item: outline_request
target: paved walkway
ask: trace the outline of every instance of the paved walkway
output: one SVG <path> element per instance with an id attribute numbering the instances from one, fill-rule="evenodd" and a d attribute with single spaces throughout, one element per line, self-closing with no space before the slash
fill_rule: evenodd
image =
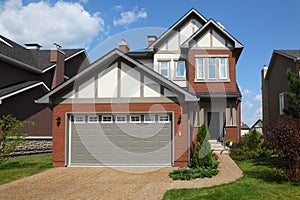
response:
<path id="1" fill-rule="evenodd" d="M 168 176 L 169 172 L 173 170 L 171 167 L 158 169 L 148 168 L 122 168 L 118 169 L 106 167 L 82 167 L 54 168 L 41 173 L 0 186 L 0 199 L 88 199 L 139 199 L 156 200 L 161 199 L 163 195 L 168 189 L 181 188 L 196 188 L 207 187 L 231 182 L 242 176 L 241 171 L 228 155 L 220 155 L 220 171 L 218 175 L 212 178 L 208 178 L 190 181 L 172 181 Z"/>

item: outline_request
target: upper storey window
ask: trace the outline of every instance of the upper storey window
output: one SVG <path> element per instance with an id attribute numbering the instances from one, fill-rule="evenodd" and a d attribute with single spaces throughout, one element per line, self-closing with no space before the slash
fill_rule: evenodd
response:
<path id="1" fill-rule="evenodd" d="M 228 59 L 226 58 L 219 58 L 219 78 L 222 79 L 227 79 L 227 67 L 228 69 L 227 65 Z"/>
<path id="2" fill-rule="evenodd" d="M 216 59 L 214 58 L 209 58 L 209 62 L 208 77 L 210 79 L 216 79 Z"/>
<path id="3" fill-rule="evenodd" d="M 176 77 L 185 77 L 186 73 L 185 61 L 177 61 L 176 64 Z"/>
<path id="4" fill-rule="evenodd" d="M 169 63 L 171 62 L 167 61 L 161 61 L 160 63 L 159 61 L 160 73 L 161 75 L 165 77 L 169 77 Z"/>
<path id="5" fill-rule="evenodd" d="M 228 58 L 226 57 L 196 57 L 195 63 L 196 67 L 195 81 L 229 81 L 228 72 Z"/>

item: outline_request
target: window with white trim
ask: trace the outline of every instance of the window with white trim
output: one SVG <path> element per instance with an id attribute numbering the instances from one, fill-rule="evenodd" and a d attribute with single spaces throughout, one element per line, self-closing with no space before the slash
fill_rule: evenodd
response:
<path id="1" fill-rule="evenodd" d="M 205 79 L 205 69 L 204 62 L 204 58 L 196 58 L 196 65 L 197 73 L 196 78 L 199 79 Z"/>
<path id="2" fill-rule="evenodd" d="M 83 115 L 75 115 L 74 118 L 74 123 L 85 123 L 85 116 Z"/>
<path id="3" fill-rule="evenodd" d="M 155 123 L 155 115 L 144 115 L 144 123 Z"/>
<path id="4" fill-rule="evenodd" d="M 141 121 L 141 116 L 139 115 L 131 115 L 130 118 L 130 122 L 133 123 L 140 123 Z"/>
<path id="5" fill-rule="evenodd" d="M 284 108 L 285 104 L 284 106 L 285 93 L 283 92 L 279 94 L 279 103 L 280 115 L 286 114 L 284 112 Z"/>
<path id="6" fill-rule="evenodd" d="M 216 79 L 216 59 L 214 58 L 209 58 L 208 61 L 209 61 L 208 70 L 208 79 Z"/>
<path id="7" fill-rule="evenodd" d="M 160 61 L 159 64 L 160 70 L 160 74 L 165 77 L 169 77 L 169 63 L 171 62 L 167 61 Z"/>
<path id="8" fill-rule="evenodd" d="M 227 79 L 227 65 L 228 59 L 226 58 L 219 58 L 219 79 Z"/>
<path id="9" fill-rule="evenodd" d="M 113 121 L 113 119 L 111 115 L 103 115 L 102 118 L 102 123 L 112 123 Z"/>
<path id="10" fill-rule="evenodd" d="M 117 123 L 126 123 L 127 119 L 125 118 L 127 118 L 126 115 L 117 115 L 116 118 L 115 117 Z"/>
<path id="11" fill-rule="evenodd" d="M 185 61 L 176 61 L 176 65 L 175 63 L 176 69 L 176 77 L 184 77 L 186 76 L 186 72 Z"/>
<path id="12" fill-rule="evenodd" d="M 88 118 L 88 123 L 98 123 L 99 121 L 99 117 L 94 115 L 89 115 Z"/>
<path id="13" fill-rule="evenodd" d="M 164 123 L 169 122 L 169 115 L 159 115 L 159 119 L 157 120 L 161 123 Z"/>

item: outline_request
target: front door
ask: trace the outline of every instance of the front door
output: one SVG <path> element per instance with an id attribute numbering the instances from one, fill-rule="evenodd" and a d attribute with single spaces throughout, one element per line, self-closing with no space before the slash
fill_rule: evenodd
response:
<path id="1" fill-rule="evenodd" d="M 218 112 L 207 112 L 207 122 L 208 128 L 210 135 L 210 139 L 218 140 L 220 136 L 220 113 Z"/>

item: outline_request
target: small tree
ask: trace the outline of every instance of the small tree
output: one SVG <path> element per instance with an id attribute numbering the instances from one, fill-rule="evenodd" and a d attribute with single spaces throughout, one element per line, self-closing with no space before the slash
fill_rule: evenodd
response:
<path id="1" fill-rule="evenodd" d="M 198 132 L 196 138 L 196 142 L 194 150 L 192 157 L 192 167 L 196 167 L 197 168 L 201 167 L 203 168 L 212 167 L 213 163 L 213 159 L 211 150 L 211 146 L 209 142 L 210 135 L 207 129 L 205 124 L 203 124 L 198 130 Z"/>
<path id="2" fill-rule="evenodd" d="M 270 146 L 285 162 L 282 162 L 286 177 L 291 181 L 297 182 L 300 181 L 300 118 L 290 118 L 292 119 L 285 120 L 277 119 L 272 122 L 267 128 L 264 134 L 267 142 Z"/>
<path id="3" fill-rule="evenodd" d="M 2 116 L 0 119 L 0 163 L 8 159 L 11 154 L 15 151 L 17 146 L 25 142 L 25 138 L 27 134 L 23 129 L 25 124 L 29 123 L 29 124 L 33 125 L 33 122 L 25 121 L 27 122 L 22 122 L 15 118 L 10 115 L 6 115 L 8 116 Z"/>
<path id="4" fill-rule="evenodd" d="M 288 69 L 287 72 L 287 76 L 289 83 L 289 89 L 290 91 L 285 94 L 288 100 L 288 106 L 284 111 L 286 114 L 295 118 L 300 118 L 300 75 L 291 71 L 291 69 Z"/>

